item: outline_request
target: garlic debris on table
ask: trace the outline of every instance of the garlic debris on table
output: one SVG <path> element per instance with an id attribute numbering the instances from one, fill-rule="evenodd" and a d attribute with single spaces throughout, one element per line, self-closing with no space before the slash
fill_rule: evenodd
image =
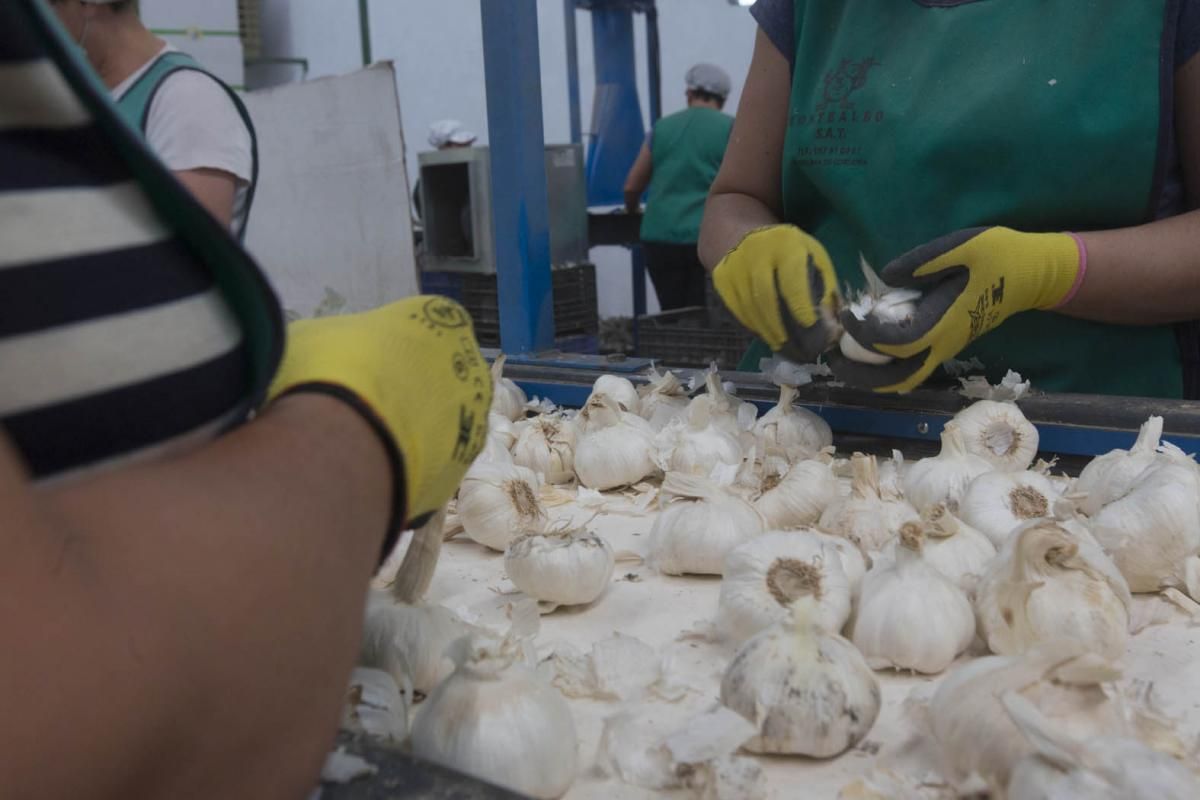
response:
<path id="1" fill-rule="evenodd" d="M 674 471 L 708 477 L 718 465 L 737 466 L 742 464 L 743 454 L 739 440 L 714 420 L 712 399 L 705 395 L 695 399 L 687 409 L 686 420 L 675 421 L 663 428 L 656 438 L 656 445 L 660 451 L 660 461 L 665 471 Z"/>
<path id="2" fill-rule="evenodd" d="M 1084 467 L 1073 489 L 1083 496 L 1079 509 L 1088 515 L 1094 515 L 1104 506 L 1128 493 L 1137 479 L 1158 461 L 1156 453 L 1160 444 L 1164 422 L 1162 417 L 1152 415 L 1140 428 L 1139 433 L 1133 446 L 1128 450 L 1116 449 L 1095 458 Z"/>
<path id="3" fill-rule="evenodd" d="M 600 537 L 580 528 L 525 534 L 509 544 L 504 557 L 505 571 L 516 588 L 549 607 L 590 604 L 603 593 L 613 572 L 615 559 L 611 546 Z"/>
<path id="4" fill-rule="evenodd" d="M 490 368 L 493 381 L 493 398 L 491 411 L 513 421 L 523 419 L 527 398 L 524 392 L 511 380 L 503 377 L 503 370 L 506 359 L 505 354 L 498 355 Z"/>
<path id="5" fill-rule="evenodd" d="M 992 464 L 995 469 L 1009 471 L 1019 471 L 1029 469 L 1036 456 L 1039 444 L 1039 434 L 1037 428 L 1029 422 L 1015 402 L 988 400 L 979 400 L 956 414 L 953 421 L 959 428 L 967 451 L 983 458 Z"/>
<path id="6" fill-rule="evenodd" d="M 922 459 L 909 468 L 904 479 L 904 497 L 919 511 L 943 502 L 952 510 L 956 509 L 959 501 L 969 485 L 975 478 L 994 469 L 992 463 L 966 450 L 961 430 L 952 420 L 946 424 L 941 435 L 942 449 L 938 456 Z"/>
<path id="7" fill-rule="evenodd" d="M 957 518 L 943 505 L 939 504 L 928 509 L 922 515 L 922 529 L 925 536 L 922 551 L 924 561 L 964 590 L 973 591 L 975 583 L 996 555 L 997 550 L 986 536 Z M 894 539 L 885 552 L 885 560 L 894 560 L 900 543 Z"/>
<path id="8" fill-rule="evenodd" d="M 635 484 L 656 472 L 658 468 L 655 462 L 655 432 L 645 420 L 634 414 L 620 410 L 615 401 L 604 394 L 592 399 L 580 415 L 575 452 L 575 470 L 581 484 L 588 488 L 602 491 Z"/>
<path id="9" fill-rule="evenodd" d="M 574 454 L 576 435 L 574 424 L 560 416 L 544 415 L 525 422 L 512 449 L 512 459 L 515 464 L 525 467 L 544 476 L 545 480 L 551 484 L 570 483 L 574 478 Z"/>
<path id="10" fill-rule="evenodd" d="M 872 728 L 882 703 L 879 683 L 856 648 L 842 636 L 824 629 L 816 620 L 815 602 L 810 596 L 795 603 L 789 619 L 774 625 L 747 641 L 739 650 L 726 671 L 721 684 L 721 702 L 753 723 L 759 733 L 743 746 L 751 752 L 793 754 L 822 758 L 834 757 L 860 742 Z"/>
<path id="11" fill-rule="evenodd" d="M 975 620 L 971 605 L 963 589 L 924 560 L 922 553 L 924 537 L 920 523 L 906 523 L 900 530 L 894 562 L 876 565 L 864 578 L 851 638 L 871 666 L 877 669 L 891 668 L 935 674 L 945 669 L 970 645 L 975 633 Z"/>
<path id="12" fill-rule="evenodd" d="M 1061 497 L 1050 479 L 1037 472 L 1026 471 L 1022 472 L 992 472 L 981 475 L 971 482 L 959 503 L 958 516 L 986 536 L 997 547 L 1002 546 L 1017 528 L 1036 519 L 1052 517 L 1055 503 Z"/>
<path id="13" fill-rule="evenodd" d="M 839 498 L 838 483 L 830 464 L 819 460 L 803 460 L 782 468 L 786 470 L 782 475 L 768 473 L 761 483 L 762 493 L 755 502 L 755 506 L 763 515 L 769 528 L 785 529 L 814 524 L 819 520 L 823 512 Z"/>
<path id="14" fill-rule="evenodd" d="M 690 399 L 686 388 L 674 373 L 667 371 L 661 375 L 652 369 L 649 375 L 649 383 L 638 388 L 640 400 L 640 415 L 649 422 L 652 428 L 660 430 L 673 421 L 679 419 L 685 419 L 687 409 Z"/>
<path id="15" fill-rule="evenodd" d="M 866 321 L 868 317 L 891 323 L 908 324 L 916 310 L 916 302 L 921 296 L 920 290 L 901 288 L 894 289 L 884 284 L 864 258 L 859 262 L 865 279 L 865 289 L 852 299 L 848 306 L 851 313 L 860 321 Z M 893 362 L 893 357 L 867 349 L 845 332 L 839 341 L 840 352 L 851 361 L 877 365 Z"/>
<path id="16" fill-rule="evenodd" d="M 808 531 L 772 531 L 757 537 L 731 551 L 725 561 L 715 622 L 717 630 L 725 640 L 738 644 L 773 624 L 785 620 L 796 602 L 805 597 L 814 599 L 813 620 L 827 631 L 839 632 L 850 616 L 853 596 L 850 580 L 842 566 L 842 555 L 835 541 L 850 550 L 854 547 L 846 541 Z"/>
<path id="17" fill-rule="evenodd" d="M 879 551 L 894 537 L 904 523 L 920 520 L 917 512 L 904 500 L 882 493 L 879 485 L 878 466 L 875 457 L 856 453 L 851 458 L 853 476 L 850 496 L 836 501 L 826 508 L 819 520 L 818 527 L 825 532 L 848 539 L 868 552 Z"/>
<path id="18" fill-rule="evenodd" d="M 832 432 L 829 425 L 821 417 L 806 409 L 793 405 L 798 391 L 794 386 L 785 384 L 780 386 L 780 398 L 778 404 L 756 421 L 753 430 L 759 451 L 764 455 L 782 454 L 791 462 L 815 457 L 824 448 L 832 444 Z"/>
<path id="19" fill-rule="evenodd" d="M 621 411 L 640 414 L 640 400 L 639 393 L 630 380 L 620 376 L 606 374 L 601 376 L 594 382 L 592 391 L 589 401 L 596 396 L 606 396 L 615 401 Z"/>
<path id="20" fill-rule="evenodd" d="M 525 533 L 543 531 L 549 519 L 539 498 L 541 482 L 537 474 L 523 466 L 495 464 L 475 468 L 465 477 L 460 487 L 457 508 L 459 520 L 468 536 L 473 540 L 492 549 L 503 552 L 512 540 Z"/>
<path id="21" fill-rule="evenodd" d="M 650 532 L 649 563 L 664 574 L 722 574 L 726 557 L 734 548 L 765 532 L 765 523 L 760 513 L 749 503 L 729 488 L 697 476 L 669 473 L 662 484 L 662 495 L 664 504 Z"/>
<path id="22" fill-rule="evenodd" d="M 502 639 L 480 635 L 458 640 L 451 649 L 457 669 L 439 685 L 420 708 L 412 733 L 412 748 L 415 755 L 534 798 L 558 798 L 569 789 L 576 775 L 577 739 L 571 712 L 561 694 L 538 678 L 535 673 L 520 662 L 520 646 L 510 638 Z"/>
<path id="23" fill-rule="evenodd" d="M 980 580 L 976 594 L 976 607 L 981 636 L 993 652 L 1004 655 L 1023 653 L 1044 641 L 1077 641 L 1089 649 L 1116 660 L 1125 653 L 1132 601 L 1125 580 L 1104 553 L 1052 520 L 1035 521 L 1020 529 L 1005 545 Z"/>

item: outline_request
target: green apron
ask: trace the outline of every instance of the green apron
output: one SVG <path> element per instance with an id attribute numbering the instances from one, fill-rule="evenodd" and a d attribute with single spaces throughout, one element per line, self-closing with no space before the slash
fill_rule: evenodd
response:
<path id="1" fill-rule="evenodd" d="M 703 213 L 709 190 L 720 167 L 732 128 L 732 118 L 716 109 L 698 107 L 688 109 L 661 119 L 654 126 L 651 145 L 653 174 L 641 228 L 641 240 L 650 242 L 678 244 L 695 244 L 698 240 Z"/>
<path id="2" fill-rule="evenodd" d="M 844 284 L 860 287 L 859 253 L 878 268 L 917 245 L 961 228 L 998 224 L 1026 231 L 1084 231 L 1125 227 L 1152 220 L 1159 189 L 1160 86 L 1170 63 L 1160 64 L 1166 0 L 1098 0 L 1083 7 L 1077 0 L 977 0 L 931 8 L 914 0 L 817 2 L 795 1 L 796 56 L 782 178 L 785 218 L 813 234 L 827 247 Z M 1015 316 L 965 350 L 961 358 L 979 357 L 993 381 L 1014 368 L 1044 391 L 1182 397 L 1182 367 L 1175 332 L 1170 326 L 1129 327 L 1084 321 L 1046 312 L 1027 312 Z"/>

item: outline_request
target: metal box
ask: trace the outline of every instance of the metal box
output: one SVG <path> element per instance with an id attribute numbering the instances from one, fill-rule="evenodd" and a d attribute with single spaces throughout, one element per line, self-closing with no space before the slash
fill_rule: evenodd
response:
<path id="1" fill-rule="evenodd" d="M 492 216 L 489 150 L 485 147 L 472 147 L 419 153 L 422 213 L 425 251 L 423 265 L 424 270 L 487 273 L 496 272 Z M 551 266 L 562 266 L 586 262 L 588 253 L 587 206 L 582 146 L 578 145 L 550 145 L 545 148 L 549 214 Z"/>

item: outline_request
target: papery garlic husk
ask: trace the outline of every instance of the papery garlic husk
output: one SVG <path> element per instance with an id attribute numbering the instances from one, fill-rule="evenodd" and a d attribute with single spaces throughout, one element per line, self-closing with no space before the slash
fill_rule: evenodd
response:
<path id="1" fill-rule="evenodd" d="M 970 602 L 962 588 L 926 562 L 922 556 L 924 537 L 919 523 L 907 523 L 901 529 L 894 562 L 878 564 L 864 577 L 851 639 L 874 669 L 889 668 L 935 674 L 944 670 L 972 643 L 975 631 L 975 621 Z"/>
<path id="2" fill-rule="evenodd" d="M 1028 421 L 1016 403 L 991 400 L 979 400 L 958 413 L 953 420 L 960 430 L 967 451 L 983 458 L 992 464 L 995 469 L 1007 471 L 1020 471 L 1028 469 L 1035 459 L 1039 444 L 1039 434 L 1037 428 Z"/>
<path id="3" fill-rule="evenodd" d="M 1074 491 L 1082 496 L 1079 509 L 1089 516 L 1097 513 L 1102 507 L 1126 495 L 1140 476 L 1156 463 L 1158 450 L 1163 430 L 1163 417 L 1152 416 L 1141 426 L 1135 444 L 1128 450 L 1116 449 L 1095 458 L 1085 466 L 1074 486 Z"/>
<path id="4" fill-rule="evenodd" d="M 398 685 L 390 673 L 378 669 L 358 667 L 352 671 L 341 723 L 341 728 L 352 733 L 366 735 L 389 743 L 400 744 L 408 737 L 408 704 Z"/>
<path id="5" fill-rule="evenodd" d="M 918 290 L 903 288 L 894 289 L 884 284 L 866 261 L 862 258 L 861 267 L 864 275 L 866 289 L 852 298 L 847 309 L 859 320 L 874 319 L 885 322 L 901 324 L 910 321 L 916 310 L 916 301 L 922 296 Z M 839 341 L 840 352 L 849 360 L 876 365 L 886 364 L 894 361 L 893 357 L 865 348 L 848 334 L 844 333 Z"/>
<path id="6" fill-rule="evenodd" d="M 649 540 L 649 563 L 663 574 L 722 574 L 725 559 L 731 550 L 765 532 L 765 522 L 756 509 L 732 489 L 699 477 L 669 472 L 663 483 L 662 494 L 665 503 L 651 530 Z"/>
<path id="7" fill-rule="evenodd" d="M 941 504 L 929 508 L 922 516 L 922 528 L 925 535 L 922 551 L 923 560 L 943 575 L 968 592 L 973 592 L 976 583 L 998 552 L 986 536 L 957 518 Z M 893 540 L 884 552 L 883 561 L 895 560 L 899 541 Z"/>
<path id="8" fill-rule="evenodd" d="M 759 451 L 765 454 L 781 453 L 791 462 L 813 458 L 824 448 L 832 444 L 832 432 L 830 426 L 821 417 L 806 409 L 793 405 L 797 394 L 797 388 L 785 384 L 780 386 L 780 398 L 778 404 L 755 422 L 753 430 Z"/>
<path id="9" fill-rule="evenodd" d="M 606 396 L 602 395 L 593 399 L 580 415 L 575 452 L 575 470 L 581 484 L 588 488 L 602 491 L 635 484 L 657 472 L 655 441 L 655 432 L 644 419 L 632 413 L 620 411 L 615 402 Z"/>
<path id="10" fill-rule="evenodd" d="M 594 382 L 592 393 L 588 400 L 600 395 L 607 396 L 614 400 L 621 411 L 640 414 L 640 394 L 629 379 L 619 376 L 607 374 L 601 376 Z"/>
<path id="11" fill-rule="evenodd" d="M 743 746 L 751 752 L 793 754 L 821 758 L 835 757 L 861 741 L 872 728 L 880 708 L 881 694 L 877 680 L 855 647 L 840 635 L 824 630 L 815 618 L 815 602 L 809 597 L 795 604 L 790 619 L 774 625 L 751 638 L 739 650 L 726 671 L 721 684 L 721 702 L 756 725 L 760 733 Z"/>
<path id="12" fill-rule="evenodd" d="M 457 666 L 455 672 L 442 682 L 421 707 L 412 732 L 412 746 L 414 755 L 534 798 L 558 798 L 569 789 L 576 775 L 577 740 L 573 718 L 561 694 L 538 678 L 534 672 L 519 662 L 519 647 L 513 642 L 481 635 L 457 641 L 453 649 Z"/>
<path id="13" fill-rule="evenodd" d="M 945 504 L 952 510 L 956 509 L 962 496 L 971 482 L 979 476 L 995 469 L 989 461 L 967 451 L 961 431 L 953 421 L 947 422 L 941 435 L 942 449 L 938 456 L 922 459 L 909 468 L 904 479 L 904 496 L 919 511 L 938 504 Z"/>
<path id="14" fill-rule="evenodd" d="M 971 482 L 959 503 L 957 516 L 981 532 L 997 547 L 1001 547 L 1017 528 L 1034 520 L 1054 516 L 1054 507 L 1060 496 L 1050 478 L 1035 472 L 992 472 L 981 475 Z"/>
<path id="15" fill-rule="evenodd" d="M 359 661 L 362 666 L 386 671 L 401 687 L 407 682 L 417 691 L 428 694 L 454 669 L 453 661 L 444 653 L 451 643 L 471 632 L 473 628 L 452 611 L 439 605 L 414 605 L 397 602 L 386 592 L 372 591 L 368 595 Z"/>
<path id="16" fill-rule="evenodd" d="M 1184 455 L 1159 456 L 1163 461 L 1142 474 L 1123 497 L 1106 505 L 1091 518 L 1089 526 L 1098 541 L 1110 555 L 1133 592 L 1150 592 L 1169 587 L 1185 589 L 1194 599 L 1200 596 L 1200 506 L 1200 483 L 1193 462 Z"/>
<path id="17" fill-rule="evenodd" d="M 523 390 L 512 381 L 503 377 L 503 370 L 506 359 L 505 355 L 501 354 L 496 358 L 491 367 L 491 372 L 493 383 L 493 399 L 491 407 L 491 412 L 498 414 L 512 421 L 520 420 L 524 417 L 527 398 Z"/>
<path id="18" fill-rule="evenodd" d="M 905 461 L 903 453 L 897 449 L 892 449 L 892 458 L 878 462 L 879 489 L 882 496 L 894 498 L 903 498 L 903 482 L 911 463 Z"/>
<path id="19" fill-rule="evenodd" d="M 467 534 L 472 540 L 498 551 L 504 551 L 512 540 L 525 533 L 543 531 L 548 521 L 548 516 L 539 498 L 541 481 L 536 473 L 524 467 L 513 465 L 494 464 L 472 469 L 460 485 L 457 509 L 459 520 Z"/>
<path id="20" fill-rule="evenodd" d="M 527 534 L 513 541 L 506 550 L 504 562 L 507 575 L 517 589 L 538 600 L 555 606 L 588 604 L 599 598 L 609 583 L 615 564 L 614 551 L 606 541 L 584 529 L 570 529 Z"/>
<path id="21" fill-rule="evenodd" d="M 851 460 L 854 474 L 850 496 L 834 502 L 821 514 L 818 527 L 825 532 L 848 539 L 870 553 L 880 550 L 894 537 L 905 522 L 919 521 L 919 514 L 905 501 L 881 494 L 876 457 L 855 453 Z"/>
<path id="22" fill-rule="evenodd" d="M 1132 600 L 1126 582 L 1104 553 L 1084 542 L 1054 521 L 1040 520 L 1021 527 L 1005 545 L 979 581 L 975 595 L 980 635 L 993 652 L 1004 655 L 1019 654 L 1048 641 L 1074 641 L 1113 660 L 1125 654 Z"/>
<path id="23" fill-rule="evenodd" d="M 576 435 L 574 424 L 558 416 L 541 416 L 525 423 L 512 449 L 513 462 L 542 475 L 549 484 L 564 484 L 574 480 L 574 454 Z"/>
<path id="24" fill-rule="evenodd" d="M 799 599 L 807 597 L 814 599 L 813 619 L 825 630 L 839 632 L 850 616 L 853 596 L 850 580 L 843 569 L 841 553 L 833 541 L 847 542 L 808 531 L 772 531 L 757 537 L 731 551 L 725 561 L 715 622 L 717 630 L 725 640 L 738 644 L 770 626 L 787 619 L 793 606 Z"/>
<path id="25" fill-rule="evenodd" d="M 653 430 L 661 430 L 674 420 L 685 419 L 690 399 L 686 388 L 674 373 L 668 371 L 660 375 L 652 370 L 649 376 L 650 380 L 648 384 L 639 387 L 638 392 L 640 399 L 640 415 L 650 423 Z"/>
<path id="26" fill-rule="evenodd" d="M 780 476 L 769 474 L 762 483 L 763 493 L 755 502 L 755 506 L 763 514 L 769 528 L 787 529 L 814 524 L 820 519 L 823 512 L 839 498 L 839 487 L 830 465 L 818 460 L 797 461 Z"/>
<path id="27" fill-rule="evenodd" d="M 713 401 L 709 396 L 705 395 L 695 399 L 688 408 L 685 421 L 676 421 L 662 429 L 656 438 L 656 444 L 660 452 L 660 460 L 665 470 L 707 477 L 719 466 L 737 466 L 742 463 L 743 455 L 741 446 L 737 438 L 717 423 L 714 416 Z"/>

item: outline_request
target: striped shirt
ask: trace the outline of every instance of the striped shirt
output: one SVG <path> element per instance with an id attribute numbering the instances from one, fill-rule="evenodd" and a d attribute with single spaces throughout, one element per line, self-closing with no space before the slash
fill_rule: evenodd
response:
<path id="1" fill-rule="evenodd" d="M 43 5 L 35 0 L 7 0 L 0 5 L 0 422 L 36 478 L 56 477 L 176 451 L 206 440 L 247 417 L 279 359 L 281 328 L 278 305 L 257 267 L 216 221 L 209 217 L 118 119 L 104 91 L 84 69 Z"/>

